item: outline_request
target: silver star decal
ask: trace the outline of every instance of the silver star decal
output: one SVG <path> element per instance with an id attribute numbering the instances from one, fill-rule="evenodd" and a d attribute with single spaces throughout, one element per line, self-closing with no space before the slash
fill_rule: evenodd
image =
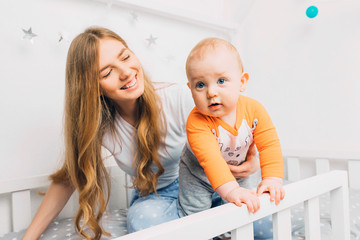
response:
<path id="1" fill-rule="evenodd" d="M 138 21 L 138 14 L 135 12 L 131 12 L 132 17 L 135 22 Z"/>
<path id="2" fill-rule="evenodd" d="M 109 13 L 111 11 L 113 3 L 114 2 L 110 1 L 108 2 L 107 3 L 107 13 Z"/>
<path id="3" fill-rule="evenodd" d="M 59 38 L 58 42 L 64 41 L 68 42 L 69 38 L 69 33 L 67 32 L 59 32 L 58 35 L 59 33 Z"/>
<path id="4" fill-rule="evenodd" d="M 153 43 L 155 46 L 157 37 L 153 37 L 152 34 L 151 34 L 149 38 L 145 39 L 148 41 L 148 45 L 151 46 Z"/>
<path id="5" fill-rule="evenodd" d="M 166 60 L 167 62 L 171 62 L 175 60 L 175 57 L 172 55 L 168 55 L 166 58 Z"/>
<path id="6" fill-rule="evenodd" d="M 22 29 L 25 35 L 24 34 L 23 39 L 29 39 L 32 44 L 33 44 L 33 38 L 37 36 L 37 35 L 32 32 L 32 28 L 30 26 L 29 30 Z"/>

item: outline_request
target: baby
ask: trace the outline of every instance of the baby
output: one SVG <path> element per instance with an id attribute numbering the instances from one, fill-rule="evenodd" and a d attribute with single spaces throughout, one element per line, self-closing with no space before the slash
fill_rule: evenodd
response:
<path id="1" fill-rule="evenodd" d="M 209 38 L 201 41 L 191 50 L 186 63 L 186 71 L 190 90 L 196 106 L 189 115 L 187 122 L 187 134 L 188 142 L 183 151 L 180 162 L 178 210 L 181 217 L 211 208 L 212 198 L 215 191 L 222 197 L 223 203 L 231 202 L 240 207 L 244 202 L 250 212 L 256 212 L 260 206 L 258 196 L 265 192 L 269 192 L 271 200 L 278 204 L 284 197 L 284 190 L 282 185 L 283 169 L 283 159 L 279 140 L 274 126 L 266 110 L 257 100 L 239 94 L 245 90 L 249 77 L 248 73 L 244 72 L 241 59 L 235 47 L 227 41 L 216 38 Z M 230 170 L 228 165 L 238 165 L 246 161 L 247 151 L 254 142 L 259 152 L 262 180 L 259 185 L 256 192 L 248 189 L 248 178 L 235 179 Z"/>

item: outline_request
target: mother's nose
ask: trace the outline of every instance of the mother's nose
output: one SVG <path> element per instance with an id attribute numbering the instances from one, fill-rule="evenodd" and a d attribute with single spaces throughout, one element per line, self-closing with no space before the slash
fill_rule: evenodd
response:
<path id="1" fill-rule="evenodd" d="M 124 66 L 118 66 L 119 80 L 124 81 L 128 79 L 131 75 L 131 68 L 129 68 L 129 67 L 125 65 L 126 66 L 122 65 Z"/>

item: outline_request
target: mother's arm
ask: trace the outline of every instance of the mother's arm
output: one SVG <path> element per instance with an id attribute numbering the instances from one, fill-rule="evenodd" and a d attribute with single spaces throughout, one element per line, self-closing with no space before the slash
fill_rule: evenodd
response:
<path id="1" fill-rule="evenodd" d="M 41 235 L 46 229 L 51 222 L 59 213 L 62 210 L 74 191 L 73 186 L 69 185 L 65 185 L 60 183 L 56 183 L 52 182 L 35 216 L 27 230 L 22 240 L 33 239 L 39 239 Z"/>
<path id="2" fill-rule="evenodd" d="M 257 151 L 255 147 L 254 142 L 249 148 L 246 158 L 246 161 L 242 164 L 238 166 L 230 165 L 228 165 L 230 170 L 236 179 L 237 178 L 245 178 L 256 172 L 260 167 L 260 163 L 257 155 Z"/>

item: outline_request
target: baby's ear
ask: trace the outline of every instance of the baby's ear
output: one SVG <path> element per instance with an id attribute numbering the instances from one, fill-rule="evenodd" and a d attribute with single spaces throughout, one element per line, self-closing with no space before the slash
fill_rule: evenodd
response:
<path id="1" fill-rule="evenodd" d="M 249 79 L 249 74 L 245 72 L 244 72 L 241 77 L 241 83 L 240 92 L 244 92 L 246 89 L 247 83 Z"/>

